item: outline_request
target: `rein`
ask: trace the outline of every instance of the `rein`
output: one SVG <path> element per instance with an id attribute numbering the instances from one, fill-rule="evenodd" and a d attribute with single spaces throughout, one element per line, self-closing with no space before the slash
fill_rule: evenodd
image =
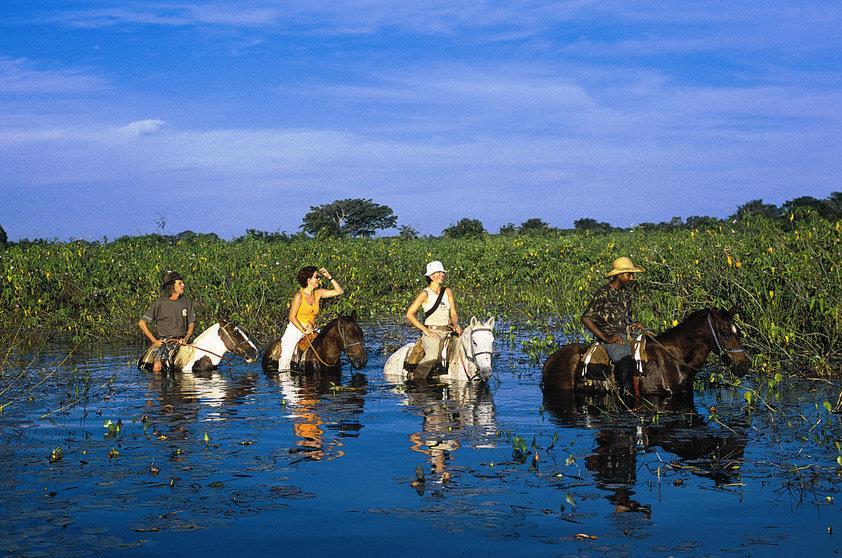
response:
<path id="1" fill-rule="evenodd" d="M 654 334 L 650 331 L 646 329 L 645 335 L 658 346 L 662 348 L 671 359 L 679 364 L 697 372 L 701 371 L 701 368 L 691 366 L 681 359 L 674 356 L 667 347 L 657 340 Z M 712 321 L 710 310 L 707 314 L 707 322 L 720 355 L 721 354 L 726 352 L 731 353 L 745 353 L 745 348 L 735 349 L 726 349 L 722 347 Z"/>
<path id="2" fill-rule="evenodd" d="M 337 321 L 336 325 L 334 327 L 338 330 L 339 334 L 341 340 L 343 345 L 341 349 L 347 353 L 347 348 L 353 346 L 363 344 L 359 341 L 352 343 L 347 343 L 344 333 L 341 326 L 341 323 Z M 323 365 L 327 367 L 331 367 L 336 366 L 336 363 L 330 364 L 324 361 L 313 346 L 312 341 L 308 339 L 308 345 L 307 350 L 312 350 L 313 353 L 318 361 Z"/>

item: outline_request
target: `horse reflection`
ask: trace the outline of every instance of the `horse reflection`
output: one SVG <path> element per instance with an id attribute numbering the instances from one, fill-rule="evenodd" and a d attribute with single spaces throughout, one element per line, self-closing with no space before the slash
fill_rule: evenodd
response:
<path id="1" fill-rule="evenodd" d="M 297 439 L 295 449 L 290 453 L 300 453 L 305 457 L 314 461 L 335 459 L 345 455 L 343 438 L 356 437 L 362 426 L 358 417 L 363 413 L 365 397 L 367 393 L 367 380 L 364 374 L 354 373 L 344 384 L 341 369 L 332 369 L 307 373 L 283 372 L 265 372 L 269 381 L 279 386 L 293 422 L 293 432 Z M 335 436 L 329 436 L 328 430 L 336 431 Z"/>
<path id="2" fill-rule="evenodd" d="M 641 512 L 648 518 L 651 514 L 651 508 L 634 500 L 638 468 L 637 453 L 655 451 L 659 448 L 678 457 L 677 464 L 697 475 L 711 479 L 718 485 L 734 482 L 739 476 L 738 468 L 734 467 L 743 457 L 747 439 L 746 433 L 747 425 L 730 425 L 731 431 L 712 429 L 697 411 L 691 396 L 659 399 L 651 399 L 651 410 L 635 415 L 628 412 L 623 400 L 616 395 L 604 394 L 584 394 L 568 390 L 544 390 L 543 405 L 557 424 L 567 427 L 596 429 L 595 448 L 585 459 L 585 465 L 592 474 L 597 487 L 610 492 L 607 498 L 614 506 L 616 512 Z"/>
<path id="3" fill-rule="evenodd" d="M 442 479 L 446 479 L 448 475 L 447 466 L 464 441 L 469 440 L 478 447 L 489 446 L 496 440 L 496 416 L 493 398 L 487 383 L 469 383 L 454 382 L 447 384 L 410 386 L 405 390 L 406 403 L 422 413 L 422 430 L 409 435 L 411 444 L 410 449 L 428 456 L 432 473 Z"/>

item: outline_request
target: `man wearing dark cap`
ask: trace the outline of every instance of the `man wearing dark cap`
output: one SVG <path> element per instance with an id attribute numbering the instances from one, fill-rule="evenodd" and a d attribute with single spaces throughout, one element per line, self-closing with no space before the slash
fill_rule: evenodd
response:
<path id="1" fill-rule="evenodd" d="M 139 327 L 155 348 L 154 355 L 153 372 L 160 372 L 164 366 L 169 364 L 170 351 L 174 344 L 183 345 L 187 343 L 193 333 L 195 325 L 195 315 L 192 301 L 184 295 L 185 283 L 179 272 L 167 271 L 163 274 L 161 289 L 163 295 L 151 305 L 138 322 Z M 151 333 L 150 326 L 154 329 L 156 334 Z"/>

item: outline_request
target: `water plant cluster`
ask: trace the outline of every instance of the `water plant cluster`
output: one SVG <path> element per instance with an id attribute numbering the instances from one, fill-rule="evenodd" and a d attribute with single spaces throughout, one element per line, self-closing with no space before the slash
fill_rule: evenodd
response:
<path id="1" fill-rule="evenodd" d="M 758 368 L 773 373 L 784 365 L 817 373 L 837 371 L 842 357 L 840 241 L 842 221 L 828 221 L 807 210 L 783 221 L 756 217 L 706 228 L 655 231 L 639 229 L 610 231 L 606 233 L 552 231 L 542 235 L 488 235 L 478 238 L 268 239 L 248 235 L 232 242 L 201 235 L 169 240 L 154 236 L 126 237 L 110 242 L 41 242 L 13 244 L 0 252 L 0 325 L 6 335 L 35 334 L 94 342 L 141 339 L 136 325 L 141 313 L 157 295 L 162 271 L 173 268 L 183 274 L 198 309 L 198 329 L 208 326 L 223 312 L 263 343 L 280 334 L 295 287 L 294 274 L 302 265 L 325 265 L 342 282 L 347 294 L 326 308 L 326 317 L 355 309 L 370 322 L 400 322 L 411 298 L 423 285 L 422 268 L 431 258 L 444 261 L 464 317 L 494 315 L 533 327 L 537 339 L 563 339 L 584 334 L 578 318 L 614 258 L 626 254 L 648 271 L 638 277 L 639 320 L 655 331 L 674 325 L 692 310 L 709 305 L 742 307 L 741 324 Z"/>

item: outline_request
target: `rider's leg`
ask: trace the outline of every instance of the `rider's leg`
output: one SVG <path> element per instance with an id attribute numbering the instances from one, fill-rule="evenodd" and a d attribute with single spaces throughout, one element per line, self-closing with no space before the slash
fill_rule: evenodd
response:
<path id="1" fill-rule="evenodd" d="M 281 339 L 281 354 L 279 360 L 278 367 L 279 371 L 286 371 L 290 369 L 291 365 L 291 361 L 297 344 L 303 336 L 303 333 L 291 323 L 289 323 Z"/>
<path id="2" fill-rule="evenodd" d="M 424 349 L 424 356 L 407 378 L 414 380 L 422 380 L 426 379 L 439 360 L 441 348 L 441 340 L 438 338 L 424 334 L 422 337 L 422 345 Z"/>

